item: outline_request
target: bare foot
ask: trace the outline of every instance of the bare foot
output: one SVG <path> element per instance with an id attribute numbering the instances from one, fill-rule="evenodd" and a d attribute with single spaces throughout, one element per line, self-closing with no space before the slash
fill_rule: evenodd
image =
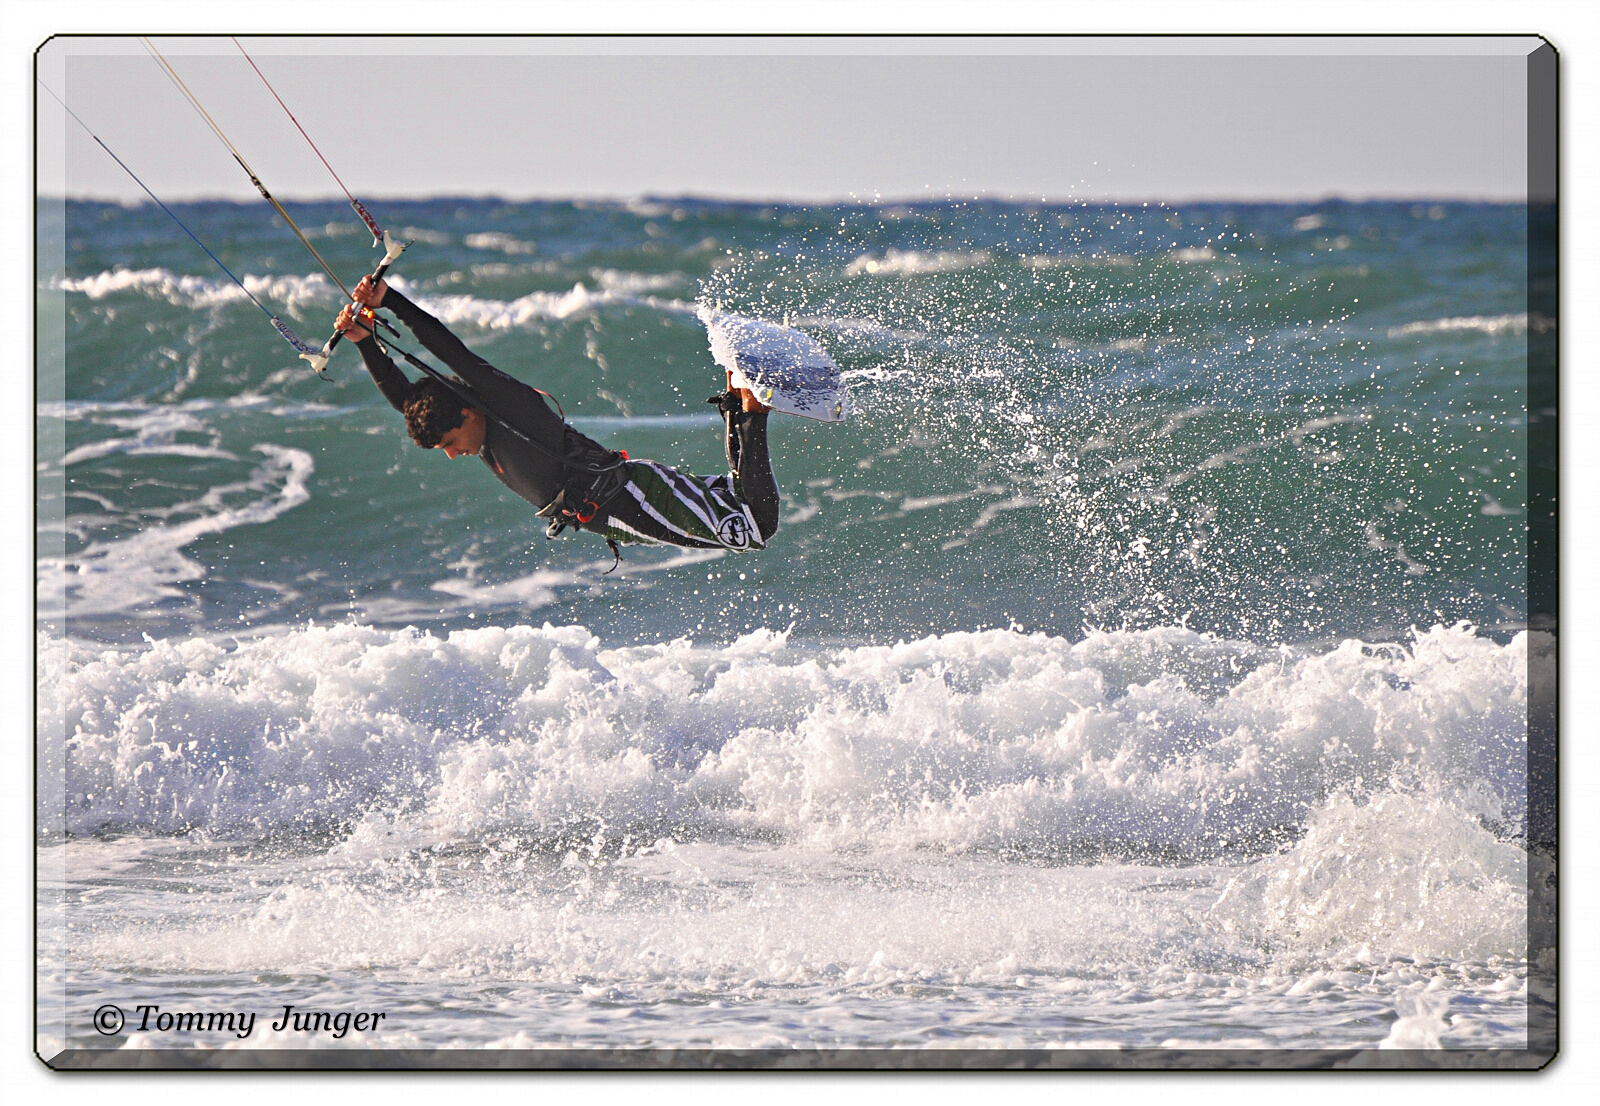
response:
<path id="1" fill-rule="evenodd" d="M 748 413 L 761 413 L 770 412 L 772 408 L 760 402 L 749 389 L 733 387 L 731 370 L 725 370 L 726 382 L 726 390 L 737 396 L 742 401 L 742 409 Z"/>

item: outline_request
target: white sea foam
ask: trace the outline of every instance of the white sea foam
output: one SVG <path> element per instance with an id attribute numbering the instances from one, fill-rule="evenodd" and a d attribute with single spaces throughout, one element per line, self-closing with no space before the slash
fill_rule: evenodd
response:
<path id="1" fill-rule="evenodd" d="M 1478 958 L 1519 952 L 1526 945 L 1528 853 L 1485 832 L 1470 802 L 1450 801 L 1437 795 L 1385 791 L 1360 805 L 1339 794 L 1316 812 L 1304 837 L 1289 851 L 1251 866 L 1226 889 L 1214 912 L 1225 928 L 1297 948 L 1360 956 L 1362 947 L 1415 957 L 1445 956 Z"/>
<path id="2" fill-rule="evenodd" d="M 469 247 L 482 250 L 494 250 L 513 255 L 524 254 L 533 254 L 539 251 L 534 243 L 519 240 L 507 234 L 495 232 L 469 234 L 463 237 L 463 243 Z"/>
<path id="3" fill-rule="evenodd" d="M 512 626 L 434 635 L 340 624 L 229 645 L 196 639 L 119 649 L 40 641 L 40 819 L 85 835 L 41 850 L 41 871 L 65 870 L 86 889 L 70 933 L 46 917 L 44 958 L 95 966 L 85 992 L 111 1002 L 129 970 L 212 974 L 229 993 L 256 994 L 261 971 L 333 979 L 342 994 L 376 1002 L 392 983 L 451 988 L 450 1017 L 405 1019 L 404 1034 L 430 1043 L 820 1045 L 843 1043 L 1284 1047 L 1315 1013 L 1319 1043 L 1399 1047 L 1514 1046 L 1526 1015 L 1526 853 L 1488 828 L 1518 817 L 1528 649 L 1548 644 L 1526 633 L 1502 647 L 1461 627 L 1419 633 L 1408 647 L 1349 644 L 1301 657 L 1170 628 L 1063 639 L 1004 632 L 953 634 L 884 647 L 804 649 L 767 630 L 715 647 L 681 642 L 608 650 L 582 628 Z M 1015 863 L 1071 853 L 1074 844 L 1147 856 L 1133 863 Z M 312 849 L 234 849 L 227 837 L 305 832 Z M 332 849 L 316 833 L 345 824 Z"/>
<path id="4" fill-rule="evenodd" d="M 1378 552 L 1393 552 L 1396 561 L 1404 566 L 1407 576 L 1422 576 L 1433 570 L 1431 566 L 1408 556 L 1402 543 L 1388 541 L 1378 529 L 1376 522 L 1369 521 L 1364 524 L 1365 547 Z"/>
<path id="5" fill-rule="evenodd" d="M 181 307 L 201 308 L 248 301 L 245 290 L 271 309 L 286 308 L 292 312 L 302 307 L 337 303 L 341 293 L 321 274 L 264 277 L 247 274 L 240 276 L 244 289 L 227 279 L 175 274 L 164 268 L 132 270 L 121 267 L 87 277 L 62 279 L 56 286 L 65 291 L 82 293 L 92 300 L 103 300 L 119 294 L 140 294 Z"/>
<path id="6" fill-rule="evenodd" d="M 649 274 L 611 269 L 592 269 L 591 275 L 603 290 L 631 294 L 659 291 L 685 284 L 685 277 L 680 273 Z"/>
<path id="7" fill-rule="evenodd" d="M 549 320 L 562 320 L 591 313 L 606 306 L 634 306 L 680 314 L 694 314 L 697 309 L 694 303 L 604 289 L 592 290 L 580 281 L 566 292 L 534 292 L 510 301 L 489 299 L 468 295 L 452 295 L 423 297 L 417 302 L 447 325 L 470 325 L 486 330 L 511 329 Z"/>
<path id="8" fill-rule="evenodd" d="M 495 583 L 455 578 L 433 582 L 431 590 L 456 598 L 457 604 L 475 609 L 490 609 L 502 606 L 511 606 L 531 610 L 557 602 L 557 588 L 573 586 L 583 578 L 578 574 L 553 570 L 542 570 L 537 572 L 505 581 Z"/>
<path id="9" fill-rule="evenodd" d="M 968 251 L 905 251 L 890 249 L 881 256 L 866 254 L 859 256 L 846 267 L 845 274 L 849 276 L 886 274 L 899 275 L 930 274 L 953 272 L 988 264 L 992 259 L 992 254 L 986 250 Z"/>
<path id="10" fill-rule="evenodd" d="M 935 336 L 925 332 L 887 326 L 872 319 L 846 316 L 808 316 L 794 316 L 788 321 L 792 326 L 819 329 L 858 339 L 906 343 L 934 341 Z M 908 370 L 887 370 L 880 367 L 857 370 L 845 370 L 843 379 L 863 379 L 882 380 L 898 378 L 909 379 L 916 375 Z"/>
<path id="11" fill-rule="evenodd" d="M 1519 515 L 1523 513 L 1521 509 L 1506 506 L 1488 492 L 1480 490 L 1480 494 L 1484 501 L 1480 508 L 1480 513 L 1487 516 L 1496 517 Z"/>
<path id="12" fill-rule="evenodd" d="M 1497 336 L 1507 333 L 1523 333 L 1531 327 L 1537 332 L 1545 332 L 1555 325 L 1554 320 L 1538 314 L 1516 313 L 1491 316 L 1465 316 L 1413 322 L 1387 329 L 1387 337 L 1396 338 L 1419 334 L 1465 331 Z"/>
<path id="13" fill-rule="evenodd" d="M 1006 500 L 985 505 L 971 525 L 969 532 L 983 529 L 1003 512 L 1038 506 L 1041 501 L 1029 496 L 1017 496 Z"/>
<path id="14" fill-rule="evenodd" d="M 236 454 L 219 447 L 220 434 L 198 416 L 198 412 L 210 408 L 211 404 L 150 407 L 139 404 L 126 404 L 114 411 L 98 412 L 89 416 L 97 423 L 135 432 L 131 437 L 109 438 L 79 446 L 67 452 L 61 462 L 64 467 L 117 453 L 131 455 L 165 455 L 236 460 Z M 176 441 L 179 433 L 204 435 L 210 439 L 207 445 Z M 79 417 L 84 417 L 84 412 L 74 412 Z"/>
<path id="15" fill-rule="evenodd" d="M 586 592 L 593 595 L 605 577 L 619 582 L 724 557 L 726 550 L 683 550 L 671 557 L 642 563 L 625 561 L 619 565 L 609 558 L 598 559 L 572 571 L 544 569 L 525 575 L 503 580 L 484 579 L 474 573 L 437 580 L 429 585 L 432 599 L 374 596 L 326 606 L 319 612 L 337 617 L 347 613 L 368 621 L 390 625 L 433 621 L 454 616 L 501 610 L 534 611 Z"/>
<path id="16" fill-rule="evenodd" d="M 263 443 L 254 448 L 267 457 L 241 482 L 213 487 L 198 499 L 163 510 L 167 518 L 193 514 L 189 520 L 162 525 L 148 524 L 128 538 L 94 542 L 65 558 L 41 558 L 37 563 L 37 601 L 41 609 L 87 617 L 143 609 L 169 599 L 187 599 L 180 584 L 204 577 L 204 567 L 183 554 L 183 549 L 198 538 L 240 526 L 265 523 L 311 498 L 307 484 L 314 469 L 312 457 L 305 451 Z M 231 501 L 241 496 L 255 497 L 235 506 Z"/>
<path id="17" fill-rule="evenodd" d="M 1286 442 L 1308 452 L 1321 463 L 1336 463 L 1341 457 L 1336 453 L 1326 453 L 1306 446 L 1305 440 L 1308 435 L 1336 426 L 1369 421 L 1371 416 L 1366 414 L 1329 416 L 1305 421 L 1268 438 L 1250 441 L 1207 457 L 1191 468 L 1178 471 L 1165 477 L 1152 498 L 1161 499 L 1173 488 L 1204 472 L 1214 471 L 1230 464 L 1237 464 L 1264 450 L 1270 450 Z M 1209 408 L 1198 408 L 1169 417 L 1168 423 L 1153 436 L 1160 437 L 1179 429 L 1190 418 L 1207 412 Z M 1107 448 L 1116 443 L 1098 437 L 1094 442 L 1098 448 Z M 1114 467 L 1106 476 L 1130 469 Z"/>
<path id="18" fill-rule="evenodd" d="M 621 209 L 633 214 L 648 218 L 672 217 L 677 211 L 672 205 L 655 200 L 643 198 L 633 198 L 620 205 Z"/>
<path id="19" fill-rule="evenodd" d="M 401 228 L 398 233 L 399 239 L 434 245 L 448 245 L 451 241 L 451 236 L 433 229 L 416 227 L 407 225 Z"/>
<path id="20" fill-rule="evenodd" d="M 1031 268 L 1040 269 L 1071 267 L 1098 267 L 1102 266 L 1127 267 L 1135 264 L 1137 259 L 1128 255 L 1103 253 L 1087 254 L 1051 254 L 1025 255 L 1019 258 L 1021 263 Z"/>
<path id="21" fill-rule="evenodd" d="M 123 401 L 43 401 L 36 405 L 37 418 L 70 421 L 87 420 L 135 430 L 141 437 L 168 423 L 175 415 L 187 418 L 200 413 L 219 410 L 256 409 L 275 416 L 290 418 L 315 417 L 347 413 L 354 408 L 311 401 L 281 401 L 267 395 L 245 392 L 220 399 L 193 399 L 171 404 L 153 404 L 145 400 Z M 210 434 L 209 427 L 202 423 L 196 428 Z"/>
<path id="22" fill-rule="evenodd" d="M 1092 634 L 1080 641 L 999 631 L 950 634 L 897 645 L 836 650 L 792 649 L 783 635 L 761 630 L 722 647 L 675 643 L 608 650 L 582 628 L 490 628 L 435 635 L 344 625 L 304 629 L 229 650 L 205 641 L 164 642 L 125 652 L 46 642 L 42 678 L 59 690 L 61 715 L 40 730 L 67 736 L 67 826 L 75 831 L 272 828 L 289 822 L 357 820 L 368 810 L 408 811 L 443 839 L 498 833 L 559 834 L 600 823 L 637 836 L 751 834 L 838 848 L 862 845 L 1056 853 L 1100 849 L 1191 856 L 1265 847 L 1342 789 L 1357 794 L 1402 776 L 1440 790 L 1479 788 L 1513 825 L 1522 815 L 1527 634 L 1502 647 L 1461 627 L 1421 633 L 1408 648 L 1347 644 L 1322 656 L 1288 657 L 1178 629 Z"/>
<path id="23" fill-rule="evenodd" d="M 850 856 L 783 848 L 656 841 L 609 859 L 575 848 L 558 864 L 539 860 L 514 836 L 442 851 L 397 836 L 391 823 L 373 817 L 343 846 L 307 865 L 205 859 L 198 866 L 160 842 L 76 842 L 65 865 L 86 889 L 70 940 L 84 997 L 119 994 L 129 970 L 207 974 L 209 993 L 259 994 L 262 971 L 316 980 L 359 1008 L 405 990 L 450 995 L 436 1012 L 408 1007 L 380 1043 L 521 1047 L 643 1044 L 781 1047 L 892 1043 L 897 1047 L 1283 1046 L 1306 1040 L 1310 1017 L 1322 1047 L 1517 1047 L 1527 1004 L 1526 976 L 1512 957 L 1420 965 L 1377 947 L 1321 959 L 1309 948 L 1227 931 L 1218 924 L 1218 888 L 1229 881 L 1229 869 L 1027 865 L 893 850 Z M 167 887 L 158 919 L 136 909 L 147 887 Z M 1470 927 L 1480 904 L 1467 898 L 1452 923 Z M 271 1047 L 275 1040 L 262 1028 L 254 1040 L 227 1047 Z"/>

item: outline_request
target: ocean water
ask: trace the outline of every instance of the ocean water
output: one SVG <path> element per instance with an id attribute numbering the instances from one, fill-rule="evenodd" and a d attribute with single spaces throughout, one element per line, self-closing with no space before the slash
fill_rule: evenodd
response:
<path id="1" fill-rule="evenodd" d="M 827 347 L 845 371 L 855 413 L 841 426 L 773 416 L 771 453 L 784 504 L 779 535 L 758 555 L 629 547 L 619 570 L 595 538 L 544 539 L 538 519 L 476 462 L 416 450 L 349 350 L 318 380 L 160 209 L 73 202 L 39 207 L 38 700 L 41 1048 L 842 1048 L 1523 1048 L 1541 988 L 1530 982 L 1528 888 L 1550 865 L 1528 842 L 1528 719 L 1554 692 L 1529 676 L 1555 645 L 1527 616 L 1527 433 L 1527 347 L 1554 324 L 1528 307 L 1526 209 L 1503 204 L 771 206 L 671 199 L 621 204 L 427 200 L 370 205 L 412 245 L 392 279 L 494 363 L 557 396 L 577 427 L 631 454 L 710 473 L 724 464 L 701 304 L 791 323 Z M 313 343 L 325 338 L 342 298 L 264 205 L 205 203 L 177 211 L 267 305 Z M 251 1037 L 94 1031 L 96 1007 L 260 1011 Z M 342 206 L 299 204 L 293 214 L 348 283 L 373 264 L 370 240 Z M 382 1030 L 337 1038 L 266 1030 L 283 1008 L 388 1011 Z"/>

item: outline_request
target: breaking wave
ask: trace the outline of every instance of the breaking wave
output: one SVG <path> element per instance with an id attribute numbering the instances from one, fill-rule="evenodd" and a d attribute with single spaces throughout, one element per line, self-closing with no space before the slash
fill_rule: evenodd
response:
<path id="1" fill-rule="evenodd" d="M 82 278 L 64 278 L 54 285 L 64 291 L 85 294 L 90 300 L 102 300 L 118 294 L 136 293 L 181 307 L 202 308 L 249 301 L 245 290 L 263 302 L 283 305 L 292 311 L 303 305 L 337 304 L 342 296 L 322 274 L 265 277 L 246 274 L 240 277 L 245 289 L 229 280 L 176 274 L 164 268 L 128 269 L 121 267 Z"/>
<path id="2" fill-rule="evenodd" d="M 761 630 L 723 646 L 670 643 L 609 650 L 581 626 L 486 628 L 436 635 L 348 625 L 306 628 L 229 647 L 201 638 L 123 650 L 41 641 L 41 703 L 59 697 L 59 712 L 40 726 L 66 757 L 65 807 L 41 795 L 40 818 L 71 832 L 274 832 L 287 827 L 349 824 L 376 812 L 450 839 L 514 831 L 557 840 L 602 825 L 610 835 L 777 839 L 829 848 L 899 847 L 1068 857 L 1109 853 L 1162 860 L 1269 851 L 1304 834 L 1310 817 L 1336 794 L 1358 803 L 1392 788 L 1420 789 L 1518 831 L 1524 792 L 1527 633 L 1502 647 L 1462 626 L 1420 632 L 1408 646 L 1348 642 L 1325 654 L 1296 656 L 1174 628 L 1091 634 L 1080 641 L 1003 631 L 946 634 L 892 646 L 794 649 L 782 634 Z"/>

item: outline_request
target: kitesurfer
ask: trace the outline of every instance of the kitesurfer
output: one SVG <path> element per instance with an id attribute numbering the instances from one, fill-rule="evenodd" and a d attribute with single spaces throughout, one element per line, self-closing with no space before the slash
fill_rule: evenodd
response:
<path id="1" fill-rule="evenodd" d="M 653 461 L 628 459 L 625 452 L 609 450 L 576 430 L 547 403 L 545 394 L 499 370 L 471 351 L 435 317 L 383 281 L 366 277 L 336 320 L 336 329 L 356 345 L 373 380 L 390 404 L 403 413 L 410 436 L 421 448 L 442 449 L 449 458 L 478 455 L 501 482 L 551 520 L 546 536 L 554 537 L 567 527 L 598 533 L 617 553 L 617 543 L 645 543 L 745 551 L 762 549 L 778 528 L 779 498 L 767 451 L 767 408 L 746 389 L 732 389 L 710 399 L 723 414 L 729 474 L 706 477 L 691 475 Z M 429 376 L 414 382 L 405 376 L 372 333 L 372 310 L 380 306 L 392 312 L 434 356 L 456 373 L 455 380 Z"/>

